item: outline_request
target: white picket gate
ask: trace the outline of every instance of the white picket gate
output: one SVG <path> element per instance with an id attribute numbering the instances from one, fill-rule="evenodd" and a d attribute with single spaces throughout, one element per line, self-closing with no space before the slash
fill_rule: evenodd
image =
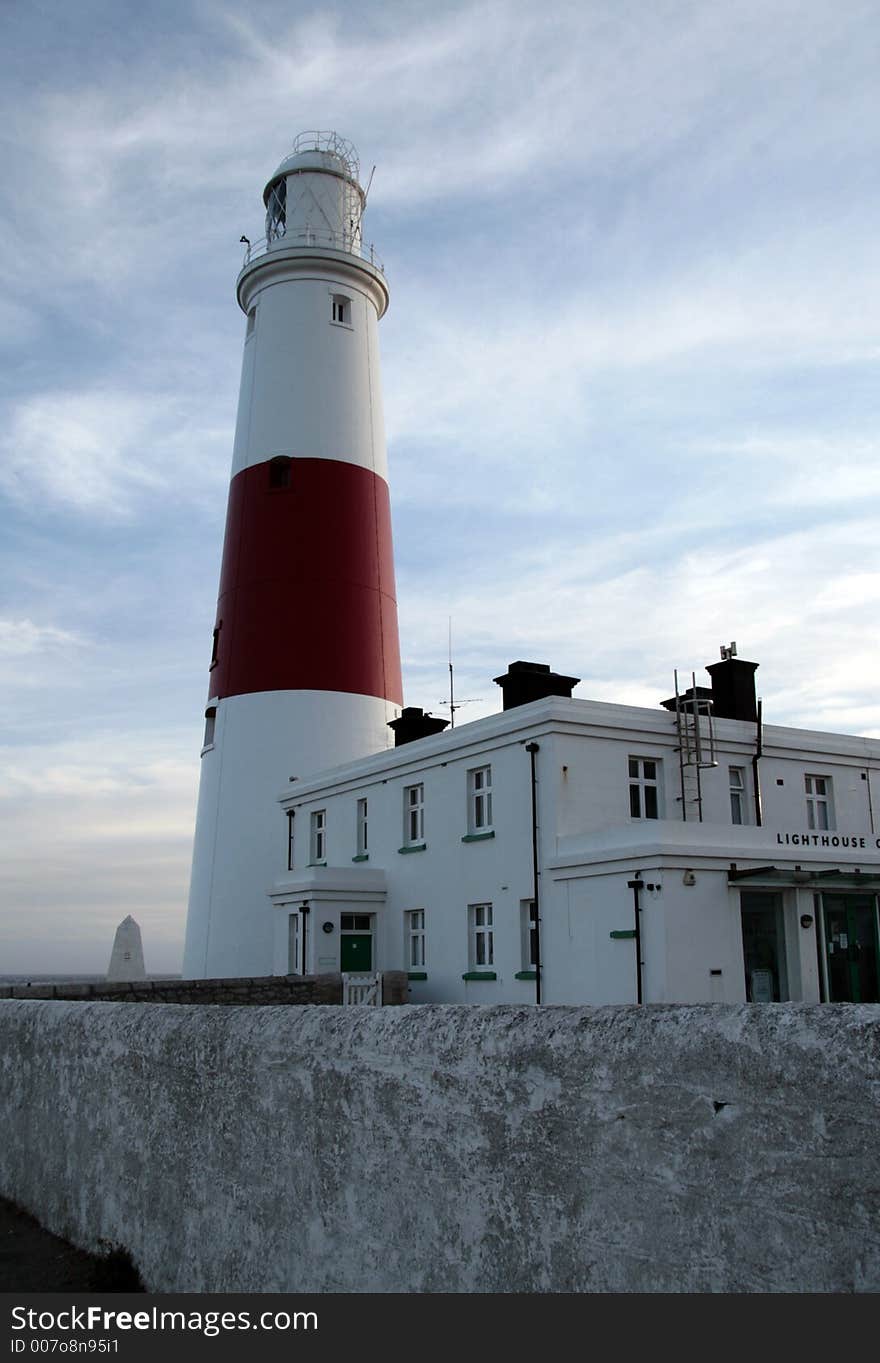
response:
<path id="1" fill-rule="evenodd" d="M 342 973 L 342 1000 L 344 1005 L 375 1006 L 382 1006 L 382 973 L 366 974 Z"/>

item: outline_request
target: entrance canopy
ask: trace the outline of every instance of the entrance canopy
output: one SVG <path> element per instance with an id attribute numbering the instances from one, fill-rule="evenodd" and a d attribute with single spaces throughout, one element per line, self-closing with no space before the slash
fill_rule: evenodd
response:
<path id="1" fill-rule="evenodd" d="M 755 880 L 783 882 L 787 884 L 830 883 L 844 880 L 859 885 L 871 885 L 880 884 L 880 872 L 863 872 L 856 868 L 824 868 L 812 870 L 781 868 L 771 865 L 749 868 L 737 868 L 736 863 L 731 863 L 728 874 L 728 881 L 732 883 L 751 879 Z"/>

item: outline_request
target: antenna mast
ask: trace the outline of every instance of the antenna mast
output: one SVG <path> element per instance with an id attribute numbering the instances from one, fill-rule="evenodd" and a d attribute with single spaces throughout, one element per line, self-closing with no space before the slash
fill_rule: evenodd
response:
<path id="1" fill-rule="evenodd" d="M 448 661 L 449 683 L 449 699 L 437 703 L 450 709 L 450 728 L 454 728 L 455 722 L 455 712 L 464 705 L 482 700 L 482 698 L 470 698 L 457 702 L 454 698 L 454 671 L 452 653 L 452 620 L 450 615 L 448 619 Z"/>

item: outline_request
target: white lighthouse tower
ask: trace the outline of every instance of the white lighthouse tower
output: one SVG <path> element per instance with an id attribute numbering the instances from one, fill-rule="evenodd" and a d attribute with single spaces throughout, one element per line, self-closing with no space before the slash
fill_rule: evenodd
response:
<path id="1" fill-rule="evenodd" d="M 354 148 L 333 133 L 304 133 L 265 186 L 266 238 L 248 248 L 236 293 L 247 322 L 219 596 L 214 632 L 183 971 L 188 978 L 271 974 L 273 927 L 267 889 L 285 863 L 286 825 L 276 800 L 289 781 L 391 746 L 388 722 L 398 714 L 402 697 L 377 329 L 390 297 L 383 271 L 362 241 L 361 221 L 365 203 Z"/>

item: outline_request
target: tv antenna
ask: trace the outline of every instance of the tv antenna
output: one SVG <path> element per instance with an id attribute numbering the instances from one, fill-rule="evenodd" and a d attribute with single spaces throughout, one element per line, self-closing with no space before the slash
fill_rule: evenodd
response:
<path id="1" fill-rule="evenodd" d="M 449 700 L 440 700 L 437 704 L 450 710 L 450 728 L 454 728 L 455 722 L 455 712 L 466 704 L 478 702 L 484 698 L 470 698 L 456 702 L 454 698 L 454 672 L 452 652 L 452 620 L 450 615 L 448 619 L 448 661 L 449 683 Z"/>

